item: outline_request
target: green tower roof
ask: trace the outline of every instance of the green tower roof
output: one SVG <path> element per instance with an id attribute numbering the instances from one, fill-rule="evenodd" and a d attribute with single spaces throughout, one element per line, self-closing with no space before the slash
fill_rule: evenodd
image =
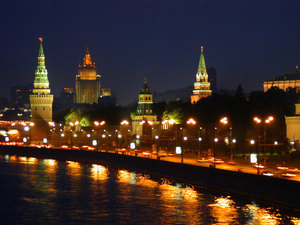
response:
<path id="1" fill-rule="evenodd" d="M 37 56 L 41 57 L 44 57 L 43 45 L 42 44 L 43 38 L 41 37 L 39 38 L 40 42 L 39 55 Z"/>
<path id="2" fill-rule="evenodd" d="M 203 46 L 201 46 L 201 53 L 199 63 L 197 74 L 207 74 L 205 62 L 203 51 Z"/>
<path id="3" fill-rule="evenodd" d="M 140 93 L 141 94 L 151 94 L 150 91 L 150 90 L 147 84 L 147 78 L 143 79 L 145 80 L 144 83 L 144 85 Z"/>
<path id="4" fill-rule="evenodd" d="M 49 83 L 47 70 L 45 64 L 45 59 L 42 42 L 43 42 L 43 38 L 41 37 L 39 38 L 40 42 L 40 45 L 38 59 L 38 63 L 37 68 L 35 72 L 35 76 L 34 83 L 45 83 L 46 86 L 49 86 Z"/>

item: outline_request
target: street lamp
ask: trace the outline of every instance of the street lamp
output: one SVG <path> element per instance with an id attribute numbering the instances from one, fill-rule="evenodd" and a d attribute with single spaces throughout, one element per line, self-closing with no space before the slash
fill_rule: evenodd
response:
<path id="1" fill-rule="evenodd" d="M 274 119 L 274 117 L 272 116 L 268 116 L 268 117 L 264 119 L 263 127 L 264 129 L 264 154 L 266 154 L 266 143 L 267 141 L 266 138 L 267 140 L 266 135 L 266 125 L 271 123 Z M 258 124 L 261 124 L 262 121 L 263 120 L 258 117 L 254 117 L 254 121 Z"/>
<path id="2" fill-rule="evenodd" d="M 214 138 L 214 143 L 213 156 L 214 158 L 213 165 L 214 169 L 216 166 L 215 162 L 216 148 L 218 140 L 218 138 Z"/>
<path id="3" fill-rule="evenodd" d="M 198 139 L 199 145 L 198 158 L 199 160 L 200 156 L 201 148 L 202 137 L 199 137 Z"/>
<path id="4" fill-rule="evenodd" d="M 266 153 L 266 147 L 267 143 L 266 132 L 266 125 L 271 123 L 274 119 L 274 117 L 273 116 L 269 116 L 265 118 L 264 119 L 264 120 L 262 120 L 262 119 L 258 117 L 254 117 L 254 119 L 253 119 L 256 124 L 259 125 L 263 122 L 264 136 L 264 156 Z M 256 142 L 257 148 L 257 152 L 258 156 L 257 157 L 258 165 L 258 169 L 257 173 L 259 174 L 259 130 L 258 128 L 257 139 L 257 144 Z"/>
<path id="5" fill-rule="evenodd" d="M 73 136 L 72 138 L 73 134 L 73 127 L 78 125 L 79 123 L 79 121 L 77 121 L 73 122 L 75 123 L 71 122 L 69 124 L 71 127 L 71 151 L 73 148 Z"/>
<path id="6" fill-rule="evenodd" d="M 99 133 L 100 127 L 104 125 L 105 123 L 105 121 L 100 121 L 102 122 L 96 121 L 94 121 L 94 125 L 96 126 L 97 132 L 97 146 L 96 150 L 98 153 L 99 147 Z"/>
<path id="7" fill-rule="evenodd" d="M 159 136 L 158 135 L 154 135 L 156 136 L 154 137 L 156 141 L 154 142 L 156 142 L 157 156 L 157 160 L 161 159 L 160 158 L 159 153 Z"/>
<path id="8" fill-rule="evenodd" d="M 234 138 L 235 142 L 233 142 L 232 135 L 232 127 L 229 127 L 230 131 L 229 133 L 230 137 L 230 141 L 227 137 L 225 140 L 226 144 L 229 144 L 230 150 L 230 159 L 231 161 L 233 157 L 232 144 L 233 143 L 237 142 L 236 141 Z M 220 123 L 224 125 L 230 124 L 229 123 L 228 117 L 223 117 L 220 119 Z"/>

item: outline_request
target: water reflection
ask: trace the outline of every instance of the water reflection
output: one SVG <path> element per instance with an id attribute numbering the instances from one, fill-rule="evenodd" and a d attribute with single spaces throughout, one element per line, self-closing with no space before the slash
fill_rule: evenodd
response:
<path id="1" fill-rule="evenodd" d="M 211 207 L 210 213 L 214 220 L 217 224 L 239 224 L 237 220 L 236 222 L 236 218 L 238 218 L 238 213 L 237 209 L 234 204 L 234 202 L 229 196 L 227 197 L 221 197 L 215 198 L 215 200 L 213 204 L 209 204 L 209 207 Z"/>
<path id="2" fill-rule="evenodd" d="M 219 196 L 209 193 L 198 187 L 173 182 L 167 179 L 153 179 L 148 175 L 96 164 L 89 165 L 71 161 L 62 162 L 51 159 L 39 159 L 31 157 L 7 156 L 0 158 L 0 179 L 7 181 L 1 187 L 0 197 L 5 207 L 0 208 L 7 221 L 15 221 L 7 224 L 126 224 L 299 224 L 299 217 L 294 217 L 273 207 L 264 207 L 249 201 L 245 203 L 236 198 L 228 196 Z M 14 188 L 13 194 L 9 191 Z"/>
<path id="3" fill-rule="evenodd" d="M 96 164 L 92 164 L 91 173 L 91 177 L 95 179 L 96 180 L 107 180 L 108 178 L 108 169 L 105 167 L 101 165 Z"/>

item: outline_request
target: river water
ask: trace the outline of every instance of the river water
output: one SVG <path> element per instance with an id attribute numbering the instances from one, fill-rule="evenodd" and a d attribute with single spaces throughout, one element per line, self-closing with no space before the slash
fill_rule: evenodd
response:
<path id="1" fill-rule="evenodd" d="M 20 157 L 5 155 L 0 155 L 0 224 L 16 224 L 20 225 L 27 224 L 150 224 L 286 224 L 300 224 L 300 217 L 292 212 L 247 200 L 211 192 L 202 188 L 175 182 L 165 179 L 151 179 L 149 175 L 96 164 L 86 164 L 69 161 L 58 161 L 50 159 L 39 159 L 27 157 Z"/>

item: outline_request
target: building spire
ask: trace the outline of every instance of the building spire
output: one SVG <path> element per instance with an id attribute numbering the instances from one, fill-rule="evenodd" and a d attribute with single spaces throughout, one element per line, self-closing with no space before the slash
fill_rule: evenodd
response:
<path id="1" fill-rule="evenodd" d="M 84 67 L 89 66 L 95 66 L 95 63 L 93 63 L 91 57 L 88 47 L 87 46 L 85 57 L 83 59 L 83 65 Z"/>
<path id="2" fill-rule="evenodd" d="M 42 46 L 43 38 L 41 37 L 39 38 L 40 44 L 40 45 L 38 57 L 38 63 L 37 68 L 35 72 L 35 74 L 34 87 L 37 89 L 41 88 L 45 88 L 48 89 L 49 87 L 49 83 L 47 70 L 45 64 L 45 57 L 43 49 L 43 44 Z"/>
<path id="3" fill-rule="evenodd" d="M 42 46 L 43 38 L 41 37 L 39 37 L 40 42 L 39 55 L 37 56 L 42 57 L 44 57 L 43 44 Z"/>
<path id="4" fill-rule="evenodd" d="M 144 85 L 140 93 L 141 94 L 150 94 L 150 90 L 147 84 L 147 78 L 144 78 Z"/>
<path id="5" fill-rule="evenodd" d="M 197 74 L 203 74 L 201 75 L 207 74 L 205 62 L 203 51 L 203 46 L 201 46 L 201 53 L 199 63 Z"/>

